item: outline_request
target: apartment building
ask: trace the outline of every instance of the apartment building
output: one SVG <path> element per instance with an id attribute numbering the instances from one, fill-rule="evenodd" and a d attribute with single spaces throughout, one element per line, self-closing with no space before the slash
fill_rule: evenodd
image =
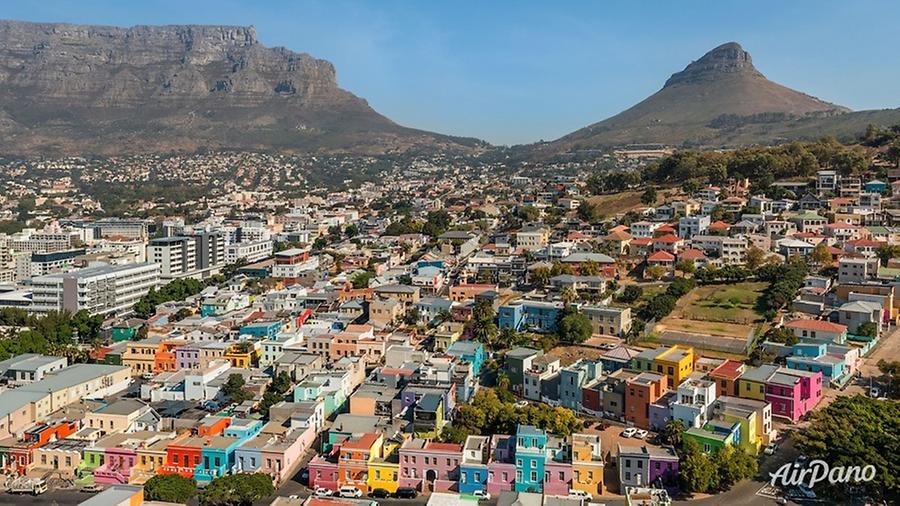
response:
<path id="1" fill-rule="evenodd" d="M 153 263 L 142 263 L 117 266 L 101 264 L 66 273 L 60 273 L 32 278 L 33 303 L 29 310 L 36 313 L 67 310 L 74 313 L 85 309 L 92 315 L 114 316 L 128 313 L 136 302 L 151 289 L 159 284 L 160 265 Z"/>

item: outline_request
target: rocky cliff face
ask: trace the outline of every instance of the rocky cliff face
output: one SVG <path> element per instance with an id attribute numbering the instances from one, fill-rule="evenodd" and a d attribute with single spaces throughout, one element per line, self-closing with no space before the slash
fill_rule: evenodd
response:
<path id="1" fill-rule="evenodd" d="M 469 149 L 474 143 L 401 127 L 371 109 L 365 101 L 338 87 L 333 64 L 306 54 L 260 45 L 254 27 L 222 26 L 139 26 L 128 28 L 0 21 L 0 151 L 16 153 L 89 153 L 112 154 L 148 151 L 191 150 L 201 147 L 231 149 L 272 149 L 302 151 L 343 151 L 376 153 L 417 148 Z"/>

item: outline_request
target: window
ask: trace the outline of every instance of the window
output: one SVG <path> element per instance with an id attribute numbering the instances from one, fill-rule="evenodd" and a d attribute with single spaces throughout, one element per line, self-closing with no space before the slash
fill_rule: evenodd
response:
<path id="1" fill-rule="evenodd" d="M 531 471 L 530 476 L 530 481 L 534 482 L 537 481 L 537 472 L 535 471 Z"/>

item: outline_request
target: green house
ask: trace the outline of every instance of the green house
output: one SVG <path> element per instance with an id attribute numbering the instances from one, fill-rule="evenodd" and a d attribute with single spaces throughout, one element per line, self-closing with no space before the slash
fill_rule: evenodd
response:
<path id="1" fill-rule="evenodd" d="M 713 452 L 727 446 L 741 446 L 741 424 L 737 422 L 730 422 L 719 420 L 713 420 L 708 422 L 703 426 L 699 428 L 691 428 L 683 433 L 683 440 L 694 440 L 704 452 Z"/>

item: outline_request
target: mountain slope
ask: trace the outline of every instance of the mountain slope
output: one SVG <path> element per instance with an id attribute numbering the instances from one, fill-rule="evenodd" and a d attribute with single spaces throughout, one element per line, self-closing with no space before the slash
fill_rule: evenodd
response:
<path id="1" fill-rule="evenodd" d="M 770 81 L 753 66 L 751 56 L 739 44 L 732 42 L 719 46 L 668 79 L 661 90 L 622 113 L 569 134 L 550 144 L 550 150 L 591 148 L 636 143 L 692 144 L 711 145 L 728 144 L 727 139 L 740 129 L 757 130 L 759 125 L 777 125 L 792 121 L 828 118 L 842 115 L 848 112 L 847 108 L 829 103 Z M 744 136 L 744 141 L 755 142 L 765 141 L 765 135 L 758 131 L 755 135 Z"/>
<path id="2" fill-rule="evenodd" d="M 254 28 L 230 26 L 138 26 L 127 28 L 46 23 L 0 21 L 0 151 L 8 153 L 37 154 L 115 154 L 143 152 L 212 149 L 275 149 L 289 151 L 381 153 L 414 149 L 471 150 L 482 145 L 478 140 L 455 138 L 402 127 L 374 111 L 364 100 L 338 87 L 332 63 L 283 48 L 269 48 L 259 44 Z"/>

